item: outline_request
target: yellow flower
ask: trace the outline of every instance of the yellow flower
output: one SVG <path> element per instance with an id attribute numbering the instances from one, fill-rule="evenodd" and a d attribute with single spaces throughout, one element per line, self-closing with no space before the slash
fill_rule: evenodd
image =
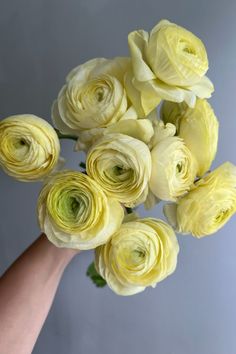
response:
<path id="1" fill-rule="evenodd" d="M 205 48 L 201 40 L 189 31 L 166 20 L 162 20 L 155 26 L 149 34 L 146 31 L 140 30 L 129 33 L 128 40 L 132 62 L 132 69 L 127 72 L 125 80 L 125 85 L 128 95 L 141 118 L 148 114 L 160 103 L 161 99 L 176 102 L 180 102 L 185 101 L 190 107 L 194 107 L 195 103 L 196 97 L 205 98 L 210 97 L 214 89 L 212 84 L 205 74 L 208 69 L 208 60 Z"/>
<path id="2" fill-rule="evenodd" d="M 0 164 L 7 174 L 19 180 L 28 182 L 42 179 L 50 173 L 55 168 L 59 158 L 60 148 L 60 144 L 56 133 L 52 126 L 44 120 L 33 115 L 26 114 L 12 116 L 0 121 Z"/>
<path id="3" fill-rule="evenodd" d="M 174 201 L 189 190 L 196 176 L 196 162 L 183 140 L 178 137 L 174 136 L 175 132 L 175 127 L 170 123 L 165 126 L 162 121 L 155 121 L 155 131 L 151 146 L 155 141 L 155 144 L 151 151 L 152 165 L 152 171 L 149 185 L 152 193 L 161 200 Z"/>
<path id="4" fill-rule="evenodd" d="M 112 124 L 105 128 L 96 128 L 80 132 L 79 137 L 76 143 L 75 150 L 78 151 L 83 151 L 87 152 L 90 147 L 100 138 L 105 135 L 113 133 L 119 133 L 127 135 L 142 141 L 147 144 L 152 139 L 154 132 L 152 124 L 150 120 L 146 119 L 125 119 L 127 120 L 122 120 L 116 123 Z"/>
<path id="5" fill-rule="evenodd" d="M 123 81 L 125 73 L 130 65 L 130 59 L 125 57 L 117 57 L 113 59 L 95 58 L 73 69 L 66 78 L 66 83 L 60 91 L 57 99 L 54 103 L 52 109 L 52 118 L 57 128 L 63 133 L 75 134 L 77 137 L 81 131 L 96 128 L 101 128 L 117 122 L 121 120 L 130 118 L 137 119 L 137 114 L 128 101 Z"/>
<path id="6" fill-rule="evenodd" d="M 194 108 L 190 108 L 184 103 L 176 103 L 165 101 L 162 106 L 161 112 L 161 116 L 164 121 L 172 123 L 176 126 L 178 136 L 183 139 L 186 145 L 196 160 L 198 165 L 197 172 L 197 176 L 203 176 L 209 169 L 213 160 L 214 160 L 217 149 L 218 137 L 219 124 L 213 110 L 210 105 L 206 100 L 198 99 Z"/>
<path id="7" fill-rule="evenodd" d="M 141 203 L 146 199 L 151 171 L 151 157 L 150 152 L 146 144 L 139 140 L 126 135 L 113 133 L 104 136 L 93 145 L 88 152 L 86 164 L 86 170 L 89 176 L 90 176 L 99 183 L 108 196 L 113 198 L 128 206 L 136 205 Z"/>
<path id="8" fill-rule="evenodd" d="M 177 257 L 179 250 L 178 242 L 175 234 L 172 228 L 167 224 L 161 220 L 149 218 L 125 222 L 116 233 L 115 232 L 109 242 L 95 250 L 95 262 L 98 273 L 106 280 L 108 285 L 113 291 L 119 295 L 132 295 L 141 292 L 148 286 L 155 287 L 156 284 L 174 272 L 177 262 Z"/>
<path id="9" fill-rule="evenodd" d="M 198 238 L 214 233 L 222 227 L 236 211 L 236 167 L 228 161 L 215 170 L 202 179 L 197 182 L 194 187 L 189 193 L 179 200 L 177 204 L 170 204 L 165 205 L 164 210 L 166 216 L 171 224 L 181 233 L 189 233 Z"/>
<path id="10" fill-rule="evenodd" d="M 108 199 L 102 189 L 96 182 L 86 175 L 76 171 L 65 170 L 57 173 L 49 179 L 43 188 L 39 196 L 38 203 L 38 218 L 41 229 L 52 243 L 59 247 L 73 248 L 83 250 L 92 249 L 107 242 L 111 236 L 120 226 L 122 222 L 124 214 L 123 209 L 118 202 L 110 198 Z"/>

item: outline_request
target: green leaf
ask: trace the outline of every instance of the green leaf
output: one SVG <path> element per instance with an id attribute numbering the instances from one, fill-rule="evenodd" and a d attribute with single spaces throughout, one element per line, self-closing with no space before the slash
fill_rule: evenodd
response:
<path id="1" fill-rule="evenodd" d="M 59 139 L 70 139 L 76 141 L 78 140 L 78 137 L 72 135 L 64 134 L 60 133 L 60 131 L 54 127 L 54 131 L 55 130 L 57 134 Z"/>
<path id="2" fill-rule="evenodd" d="M 86 274 L 92 281 L 97 287 L 102 287 L 106 286 L 106 281 L 101 277 L 97 271 L 96 271 L 94 262 L 92 262 L 89 266 L 87 270 Z"/>

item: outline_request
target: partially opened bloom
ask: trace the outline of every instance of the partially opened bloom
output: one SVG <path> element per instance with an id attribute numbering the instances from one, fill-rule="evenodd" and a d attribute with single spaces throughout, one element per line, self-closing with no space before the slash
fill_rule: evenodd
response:
<path id="1" fill-rule="evenodd" d="M 91 146 L 100 138 L 108 134 L 118 133 L 127 135 L 142 141 L 145 143 L 149 143 L 153 136 L 154 130 L 151 121 L 147 119 L 126 119 L 112 124 L 107 127 L 103 128 L 96 128 L 83 131 L 80 133 L 75 148 L 76 152 L 81 150 L 87 152 Z"/>
<path id="2" fill-rule="evenodd" d="M 127 206 L 131 206 L 142 203 L 146 199 L 148 188 L 148 184 L 151 173 L 151 157 L 150 152 L 146 144 L 139 140 L 123 134 L 115 134 L 109 134 L 104 136 L 93 145 L 88 152 L 86 163 L 86 170 L 89 176 L 96 180 L 106 193 L 110 197 L 114 198 Z"/>
<path id="3" fill-rule="evenodd" d="M 186 145 L 196 159 L 197 165 L 197 176 L 203 176 L 208 171 L 215 157 L 217 149 L 218 137 L 219 124 L 212 108 L 206 100 L 198 99 L 194 108 L 190 108 L 184 103 L 176 103 L 165 101 L 162 106 L 161 113 L 161 117 L 166 123 L 168 122 L 173 123 L 176 127 L 178 136 L 183 139 Z"/>
<path id="4" fill-rule="evenodd" d="M 157 121 L 153 140 L 155 144 L 151 151 L 152 165 L 152 171 L 149 185 L 152 192 L 159 199 L 170 201 L 174 201 L 179 197 L 188 191 L 193 183 L 196 176 L 196 161 L 182 139 L 172 135 L 176 132 L 174 126 L 170 123 L 165 126 L 161 121 Z"/>
<path id="5" fill-rule="evenodd" d="M 201 40 L 192 33 L 181 27 L 166 20 L 162 20 L 155 26 L 149 34 L 143 30 L 134 31 L 129 34 L 128 39 L 132 62 L 132 68 L 126 75 L 125 85 L 128 95 L 137 111 L 140 117 L 146 116 L 159 104 L 162 99 L 175 102 L 180 102 L 184 101 L 192 108 L 195 104 L 196 96 L 202 98 L 209 98 L 214 89 L 212 84 L 205 74 L 208 69 L 208 60 L 206 51 L 204 45 Z"/>
<path id="6" fill-rule="evenodd" d="M 169 204 L 165 205 L 164 210 L 166 216 L 171 224 L 175 227 L 177 231 L 185 234 L 189 233 L 198 238 L 206 236 L 216 232 L 218 230 L 225 224 L 236 211 L 236 167 L 228 161 L 202 179 L 198 181 L 189 193 L 179 200 L 177 204 Z"/>
<path id="7" fill-rule="evenodd" d="M 25 114 L 23 115 L 15 115 L 7 118 L 0 121 L 0 165 L 5 171 L 9 175 L 19 180 L 29 182 L 43 179 L 46 176 L 55 168 L 58 162 L 60 151 L 60 144 L 56 133 L 52 126 L 44 120 L 34 115 Z"/>
<path id="8" fill-rule="evenodd" d="M 132 295 L 143 291 L 146 287 L 150 286 L 154 287 L 159 282 L 174 272 L 177 262 L 177 257 L 179 250 L 178 242 L 175 234 L 172 228 L 167 223 L 157 219 L 147 218 L 123 223 L 118 232 L 115 232 L 109 242 L 102 246 L 96 249 L 96 253 L 95 262 L 98 273 L 106 280 L 109 287 L 116 293 L 120 295 Z"/>
<path id="9" fill-rule="evenodd" d="M 85 174 L 75 171 L 66 170 L 57 173 L 49 179 L 43 188 L 39 196 L 38 203 L 38 218 L 41 229 L 47 236 L 50 241 L 59 247 L 73 248 L 83 250 L 92 249 L 108 241 L 111 236 L 120 226 L 124 217 L 123 209 L 119 203 L 113 199 L 107 197 L 99 185 L 93 180 Z"/>
<path id="10" fill-rule="evenodd" d="M 137 118 L 136 113 L 128 100 L 124 86 L 124 76 L 130 64 L 130 59 L 125 57 L 117 57 L 112 59 L 96 58 L 88 61 L 72 70 L 68 75 L 66 79 L 66 83 L 62 88 L 58 95 L 57 99 L 54 103 L 52 109 L 52 118 L 57 128 L 63 133 L 71 133 L 78 136 L 81 131 L 105 127 L 110 125 L 123 119 L 132 118 Z"/>

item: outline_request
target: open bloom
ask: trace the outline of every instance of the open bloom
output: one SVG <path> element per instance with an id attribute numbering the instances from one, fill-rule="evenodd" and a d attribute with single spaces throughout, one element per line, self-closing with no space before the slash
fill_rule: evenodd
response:
<path id="1" fill-rule="evenodd" d="M 184 103 L 176 103 L 164 101 L 161 111 L 161 117 L 166 123 L 168 122 L 173 123 L 176 127 L 178 136 L 183 139 L 186 145 L 196 159 L 197 165 L 197 176 L 203 176 L 208 171 L 215 156 L 217 150 L 218 136 L 219 124 L 213 110 L 208 102 L 202 99 L 198 99 L 194 108 L 190 108 Z"/>
<path id="2" fill-rule="evenodd" d="M 193 183 L 196 176 L 196 161 L 182 139 L 173 135 L 175 134 L 175 127 L 170 123 L 165 126 L 162 121 L 155 121 L 155 132 L 152 143 L 155 142 L 155 144 L 151 151 L 152 165 L 152 170 L 149 184 L 151 191 L 157 198 L 169 201 L 174 201 L 179 197 L 188 191 Z"/>
<path id="3" fill-rule="evenodd" d="M 60 144 L 56 133 L 52 126 L 44 120 L 36 116 L 28 114 L 22 115 L 15 115 L 7 118 L 0 121 L 0 164 L 7 174 L 19 180 L 28 182 L 31 181 L 40 180 L 49 174 L 56 166 L 58 162 L 60 151 Z"/>
<path id="4" fill-rule="evenodd" d="M 146 144 L 139 140 L 126 135 L 113 133 L 104 136 L 93 145 L 88 152 L 86 163 L 86 170 L 89 176 L 96 180 L 106 193 L 108 196 L 113 198 L 128 206 L 136 205 L 141 203 L 146 199 L 148 183 L 151 175 L 151 157 L 150 152 Z"/>
<path id="5" fill-rule="evenodd" d="M 107 282 L 108 286 L 116 293 L 120 295 L 132 295 L 141 292 L 148 286 L 154 286 L 169 275 L 174 272 L 177 262 L 177 257 L 179 250 L 178 242 L 175 234 L 172 228 L 166 223 L 161 220 L 156 219 L 146 218 L 124 223 L 117 232 L 115 232 L 109 242 L 102 246 L 96 249 L 95 262 L 97 270 L 100 274 Z"/>
<path id="6" fill-rule="evenodd" d="M 175 227 L 178 232 L 184 233 L 189 233 L 198 238 L 214 233 L 224 225 L 236 211 L 236 167 L 228 161 L 202 179 L 198 181 L 189 193 L 179 200 L 177 204 L 169 204 L 165 205 L 164 210 L 166 216 L 171 224 Z"/>
<path id="7" fill-rule="evenodd" d="M 85 174 L 75 171 L 66 170 L 57 173 L 49 179 L 43 188 L 39 196 L 38 203 L 38 218 L 41 229 L 52 243 L 59 247 L 73 248 L 83 250 L 92 249 L 108 241 L 111 236 L 120 226 L 124 217 L 123 209 L 119 203 L 113 199 L 107 197 L 99 185 L 93 180 Z"/>
<path id="8" fill-rule="evenodd" d="M 177 102 L 185 101 L 190 107 L 194 107 L 195 103 L 196 97 L 205 98 L 210 97 L 214 89 L 212 84 L 205 74 L 208 69 L 208 60 L 206 51 L 203 42 L 189 31 L 166 20 L 162 20 L 155 26 L 149 34 L 143 30 L 134 31 L 129 34 L 128 39 L 132 62 L 132 70 L 129 70 L 126 75 L 125 85 L 128 95 L 137 111 L 140 117 L 146 116 L 160 103 L 161 99 Z"/>
<path id="9" fill-rule="evenodd" d="M 63 133 L 71 133 L 78 136 L 81 131 L 105 127 L 127 118 L 136 119 L 137 117 L 135 110 L 131 106 L 127 98 L 126 92 L 124 88 L 124 75 L 130 65 L 130 59 L 125 57 L 117 57 L 112 59 L 96 58 L 86 62 L 73 69 L 68 75 L 66 79 L 66 83 L 60 91 L 57 99 L 54 103 L 52 109 L 52 118 L 57 128 Z"/>

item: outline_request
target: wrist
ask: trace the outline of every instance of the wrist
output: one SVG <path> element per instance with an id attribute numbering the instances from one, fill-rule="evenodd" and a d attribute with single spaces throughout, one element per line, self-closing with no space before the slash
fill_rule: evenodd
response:
<path id="1" fill-rule="evenodd" d="M 66 267 L 74 257 L 76 255 L 81 252 L 79 250 L 67 248 L 60 248 L 56 246 L 50 242 L 45 234 L 43 234 L 39 237 L 41 238 L 43 243 L 45 243 L 46 247 L 50 250 L 51 255 L 55 258 L 55 261 Z"/>

